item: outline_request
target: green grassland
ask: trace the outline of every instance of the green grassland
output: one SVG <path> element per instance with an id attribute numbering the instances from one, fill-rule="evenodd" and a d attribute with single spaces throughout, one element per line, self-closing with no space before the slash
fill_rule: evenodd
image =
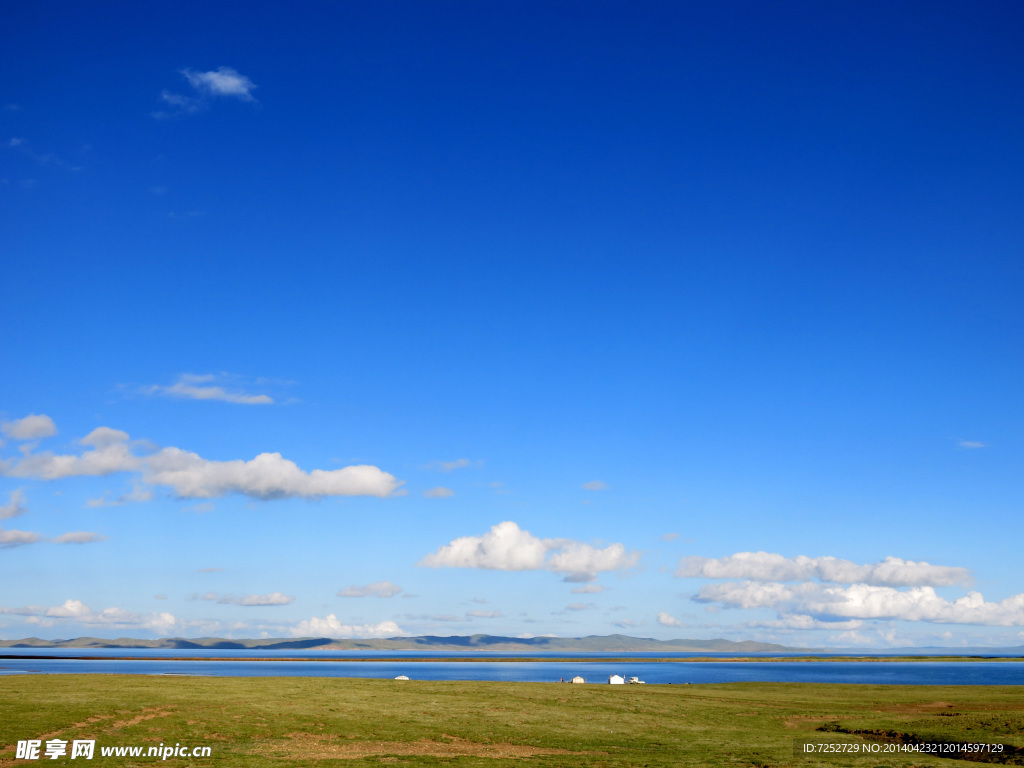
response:
<path id="1" fill-rule="evenodd" d="M 641 660 L 645 663 L 679 662 L 696 663 L 790 663 L 813 662 L 818 663 L 851 662 L 875 663 L 890 662 L 970 662 L 988 663 L 1021 662 L 1023 657 L 949 656 L 823 656 L 804 655 L 772 657 L 765 656 L 663 657 L 646 657 Z M 333 663 L 394 662 L 395 656 L 326 657 L 322 656 L 300 657 L 258 656 L 205 657 L 164 655 L 148 657 L 135 654 L 130 656 L 56 655 L 15 653 L 0 653 L 0 661 L 7 659 L 77 659 L 95 661 L 141 661 L 154 660 L 167 661 L 186 660 L 192 662 L 251 662 L 272 661 L 276 663 L 304 662 Z M 403 659 L 403 663 L 414 664 L 447 663 L 547 663 L 554 664 L 577 663 L 617 663 L 628 664 L 638 661 L 637 657 L 595 655 L 575 657 L 566 655 L 533 657 L 520 655 L 512 656 L 489 655 L 449 657 L 439 655 L 427 657 Z"/>
<path id="2" fill-rule="evenodd" d="M 96 758 L 81 765 L 151 766 L 162 762 L 154 758 L 100 757 L 101 746 L 175 744 L 212 746 L 211 758 L 168 758 L 166 766 L 361 766 L 389 764 L 416 766 L 548 766 L 677 768 L 681 766 L 887 766 L 966 765 L 970 763 L 915 753 L 825 757 L 794 756 L 795 738 L 861 743 L 867 737 L 842 731 L 891 731 L 931 740 L 1002 743 L 1024 748 L 1024 689 L 1008 686 L 892 686 L 765 683 L 621 686 L 541 683 L 400 681 L 341 678 L 232 678 L 111 675 L 15 675 L 0 677 L 0 765 L 78 765 L 69 759 L 30 761 L 15 760 L 15 743 L 22 738 L 97 739 Z"/>

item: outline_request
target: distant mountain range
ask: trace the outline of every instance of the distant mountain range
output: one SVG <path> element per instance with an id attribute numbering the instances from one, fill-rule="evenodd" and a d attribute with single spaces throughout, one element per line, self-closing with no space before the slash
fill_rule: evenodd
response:
<path id="1" fill-rule="evenodd" d="M 107 639 L 88 637 L 60 640 L 44 640 L 36 638 L 0 641 L 0 648 L 123 648 L 293 650 L 368 650 L 377 651 L 400 650 L 447 651 L 488 650 L 520 653 L 557 652 L 561 653 L 594 652 L 701 652 L 742 654 L 808 652 L 806 648 L 792 648 L 777 644 L 747 641 L 675 639 L 666 641 L 622 635 L 592 636 L 577 638 L 544 637 L 520 638 L 478 634 L 470 636 L 425 636 L 372 639 L 301 638 L 245 639 L 203 638 L 167 638 L 152 640 L 129 638 Z"/>

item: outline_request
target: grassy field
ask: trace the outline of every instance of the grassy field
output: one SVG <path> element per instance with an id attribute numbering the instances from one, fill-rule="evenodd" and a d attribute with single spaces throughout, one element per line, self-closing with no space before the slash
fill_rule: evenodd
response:
<path id="1" fill-rule="evenodd" d="M 862 743 L 867 737 L 842 731 L 891 731 L 931 740 L 1002 743 L 1024 748 L 1024 690 L 1018 687 L 952 687 L 747 683 L 743 684 L 618 686 L 539 683 L 438 682 L 321 678 L 187 678 L 114 675 L 15 675 L 0 677 L 0 765 L 86 765 L 149 766 L 162 762 L 156 758 L 100 757 L 102 746 L 177 744 L 212 746 L 210 758 L 167 758 L 167 766 L 356 766 L 388 764 L 424 766 L 548 766 L 677 768 L 681 766 L 910 766 L 970 764 L 916 753 L 824 757 L 793 756 L 795 738 Z M 18 739 L 97 739 L 94 760 L 15 760 Z"/>

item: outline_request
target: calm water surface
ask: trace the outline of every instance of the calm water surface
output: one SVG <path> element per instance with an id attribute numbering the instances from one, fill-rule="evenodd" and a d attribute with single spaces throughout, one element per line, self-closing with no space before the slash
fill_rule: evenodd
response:
<path id="1" fill-rule="evenodd" d="M 88 673 L 270 677 L 274 676 L 392 678 L 403 674 L 419 680 L 470 680 L 551 682 L 581 674 L 589 683 L 606 683 L 610 675 L 636 676 L 648 683 L 713 683 L 754 681 L 934 685 L 1024 685 L 1024 662 L 841 662 L 693 662 L 685 659 L 714 654 L 614 654 L 626 662 L 599 662 L 559 661 L 564 654 L 543 654 L 550 662 L 416 662 L 414 658 L 487 658 L 487 654 L 474 653 L 372 652 L 215 650 L 141 649 L 22 649 L 0 649 L 0 653 L 28 656 L 56 656 L 65 658 L 0 659 L 0 674 L 47 674 Z M 255 656 L 273 660 L 255 662 L 226 660 Z M 369 662 L 351 660 L 366 655 L 389 660 Z M 289 658 L 323 658 L 335 661 L 285 661 Z M 651 662 L 651 657 L 680 659 L 666 662 Z M 573 658 L 609 654 L 571 654 Z M 506 659 L 515 654 L 499 654 Z M 75 660 L 69 656 L 89 656 Z"/>

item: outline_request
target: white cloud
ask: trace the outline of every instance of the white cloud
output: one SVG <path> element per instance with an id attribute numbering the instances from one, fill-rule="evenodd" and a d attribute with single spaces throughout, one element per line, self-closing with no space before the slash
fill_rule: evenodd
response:
<path id="1" fill-rule="evenodd" d="M 682 626 L 682 622 L 666 612 L 662 611 L 657 614 L 657 622 L 663 626 L 674 627 L 678 627 Z"/>
<path id="2" fill-rule="evenodd" d="M 333 613 L 323 617 L 312 617 L 308 620 L 301 621 L 290 631 L 294 637 L 370 638 L 387 637 L 403 634 L 403 630 L 393 621 L 383 621 L 376 624 L 350 625 L 342 624 Z"/>
<path id="3" fill-rule="evenodd" d="M 353 585 L 344 588 L 336 594 L 341 597 L 349 597 L 358 598 L 370 596 L 381 598 L 390 598 L 404 591 L 401 587 L 388 581 L 380 581 L 363 586 Z"/>
<path id="4" fill-rule="evenodd" d="M 597 584 L 583 584 L 585 585 L 575 587 L 570 590 L 572 594 L 596 594 L 607 590 L 607 587 Z"/>
<path id="5" fill-rule="evenodd" d="M 968 449 L 979 449 L 987 447 L 985 443 L 974 441 L 969 441 L 965 440 L 958 443 L 960 447 Z"/>
<path id="6" fill-rule="evenodd" d="M 467 612 L 467 616 L 477 618 L 483 618 L 485 619 L 500 618 L 504 615 L 499 611 L 487 611 L 476 610 Z"/>
<path id="7" fill-rule="evenodd" d="M 194 88 L 204 94 L 215 96 L 228 96 L 238 98 L 244 101 L 254 101 L 251 91 L 257 87 L 249 78 L 228 67 L 221 67 L 216 70 L 201 72 L 185 68 L 182 73 Z"/>
<path id="8" fill-rule="evenodd" d="M 600 491 L 608 489 L 609 486 L 601 480 L 593 480 L 583 484 L 582 488 L 586 490 L 593 491 Z"/>
<path id="9" fill-rule="evenodd" d="M 694 601 L 705 603 L 717 603 L 728 607 L 745 609 L 765 607 L 775 607 L 787 601 L 793 600 L 796 596 L 821 589 L 819 584 L 803 584 L 792 587 L 779 583 L 744 581 L 742 582 L 729 582 L 705 585 L 695 594 Z"/>
<path id="10" fill-rule="evenodd" d="M 939 596 L 930 585 L 901 590 L 892 587 L 858 584 L 842 587 L 829 587 L 821 584 L 807 583 L 790 586 L 783 584 L 746 581 L 704 585 L 694 598 L 697 602 L 714 603 L 733 608 L 777 608 L 781 615 L 805 615 L 824 620 L 835 619 L 889 619 L 958 624 L 974 624 L 994 626 L 1024 626 L 1024 593 L 1015 595 L 996 603 L 986 602 L 980 593 L 973 591 L 958 599 L 948 600 Z"/>
<path id="11" fill-rule="evenodd" d="M 456 539 L 424 558 L 420 563 L 429 567 L 460 567 L 515 571 L 543 569 L 550 544 L 519 528 L 515 522 L 507 521 L 493 526 L 490 531 L 482 536 L 469 536 Z"/>
<path id="12" fill-rule="evenodd" d="M 52 419 L 46 415 L 30 414 L 24 418 L 0 423 L 0 432 L 9 438 L 16 440 L 34 440 L 49 437 L 57 434 L 57 429 Z"/>
<path id="13" fill-rule="evenodd" d="M 106 540 L 106 537 L 93 532 L 77 531 L 65 533 L 51 539 L 52 543 L 67 544 L 72 543 L 76 544 L 93 543 Z"/>
<path id="14" fill-rule="evenodd" d="M 454 491 L 446 487 L 438 486 L 424 491 L 423 496 L 429 498 L 447 498 L 455 495 Z"/>
<path id="15" fill-rule="evenodd" d="M 213 383 L 219 378 L 211 374 L 204 375 L 182 374 L 176 382 L 168 386 L 155 385 L 144 387 L 142 391 L 147 394 L 163 395 L 177 398 L 199 400 L 210 400 L 249 405 L 270 404 L 274 402 L 273 398 L 265 394 L 254 394 L 237 390 L 232 391 Z"/>
<path id="16" fill-rule="evenodd" d="M 489 532 L 481 536 L 469 536 L 456 539 L 424 558 L 419 564 L 430 567 L 461 567 L 511 571 L 530 570 L 545 570 L 567 574 L 566 580 L 579 582 L 592 581 L 598 572 L 627 569 L 636 565 L 639 559 L 639 553 L 627 553 L 623 544 L 613 544 L 603 548 L 597 548 L 581 542 L 565 539 L 539 539 L 527 531 L 520 529 L 515 522 L 507 521 L 493 526 Z"/>
<path id="17" fill-rule="evenodd" d="M 666 541 L 673 541 L 679 538 L 679 533 L 675 532 L 670 532 L 664 534 L 660 536 L 661 540 Z"/>
<path id="18" fill-rule="evenodd" d="M 622 570 L 635 566 L 639 560 L 639 552 L 627 553 L 623 544 L 615 543 L 603 548 L 597 548 L 585 543 L 563 540 L 552 540 L 554 544 L 547 565 L 549 570 L 569 574 L 570 578 L 583 575 L 596 577 L 596 573 L 610 571 Z"/>
<path id="19" fill-rule="evenodd" d="M 144 458 L 133 455 L 127 442 L 128 434 L 105 427 L 100 427 L 78 442 L 92 448 L 79 455 L 57 455 L 49 451 L 36 454 L 29 452 L 19 461 L 7 464 L 4 473 L 10 476 L 36 478 L 50 480 L 73 476 L 102 476 L 125 471 L 142 471 Z"/>
<path id="20" fill-rule="evenodd" d="M 52 607 L 46 610 L 45 615 L 50 617 L 65 618 L 77 618 L 91 615 L 91 610 L 80 601 L 72 599 L 68 599 L 60 606 Z"/>
<path id="21" fill-rule="evenodd" d="M 297 497 L 348 496 L 364 495 L 382 497 L 390 496 L 401 485 L 393 476 L 374 466 L 365 465 L 351 466 L 333 470 L 313 470 L 307 473 L 278 453 L 263 453 L 251 460 L 215 461 L 206 460 L 196 454 L 176 448 L 166 448 L 146 459 L 145 480 L 149 483 L 171 487 L 179 498 L 212 498 L 234 493 L 265 499 Z"/>
<path id="22" fill-rule="evenodd" d="M 23 514 L 26 510 L 24 503 L 24 492 L 20 489 L 16 489 L 10 493 L 10 500 L 8 504 L 0 506 L 0 519 L 6 519 Z"/>
<path id="23" fill-rule="evenodd" d="M 6 549 L 39 542 L 42 537 L 37 533 L 19 530 L 8 530 L 0 529 L 0 549 Z"/>
<path id="24" fill-rule="evenodd" d="M 179 625 L 174 615 L 166 612 L 143 614 L 137 614 L 118 607 L 108 607 L 97 613 L 77 599 L 68 599 L 62 605 L 49 608 L 42 614 L 47 617 L 61 619 L 69 619 L 85 625 L 96 626 L 134 627 L 153 630 L 157 632 L 166 633 Z"/>
<path id="25" fill-rule="evenodd" d="M 826 582 L 854 584 L 859 583 L 888 586 L 946 586 L 970 582 L 970 574 L 966 568 L 934 565 L 891 557 L 877 563 L 859 564 L 833 557 L 812 558 L 804 556 L 787 558 L 779 554 L 763 552 L 742 552 L 721 558 L 685 557 L 680 560 L 675 576 L 726 579 L 746 579 L 760 581 L 808 581 L 815 579 Z"/>
<path id="26" fill-rule="evenodd" d="M 568 574 L 567 578 L 576 581 L 593 580 L 598 572 L 628 569 L 638 563 L 639 553 L 627 553 L 623 545 L 616 543 L 601 549 L 581 542 L 565 539 L 541 539 L 522 529 L 515 522 L 505 521 L 494 526 L 485 535 L 460 537 L 425 557 L 420 564 L 430 567 L 460 567 L 510 571 L 531 570 L 545 570 Z"/>
<path id="27" fill-rule="evenodd" d="M 3 474 L 16 477 L 33 477 L 50 480 L 73 476 L 102 476 L 122 472 L 139 472 L 146 483 L 169 487 L 178 498 L 213 498 L 233 493 L 264 499 L 335 496 L 390 496 L 402 484 L 391 475 L 374 466 L 360 465 L 331 470 L 304 471 L 278 453 L 263 453 L 250 460 L 213 461 L 175 447 L 168 447 L 148 455 L 133 454 L 127 433 L 101 426 L 79 442 L 91 448 L 80 455 L 56 455 L 51 452 L 27 453 L 19 460 L 13 460 L 0 467 Z"/>

